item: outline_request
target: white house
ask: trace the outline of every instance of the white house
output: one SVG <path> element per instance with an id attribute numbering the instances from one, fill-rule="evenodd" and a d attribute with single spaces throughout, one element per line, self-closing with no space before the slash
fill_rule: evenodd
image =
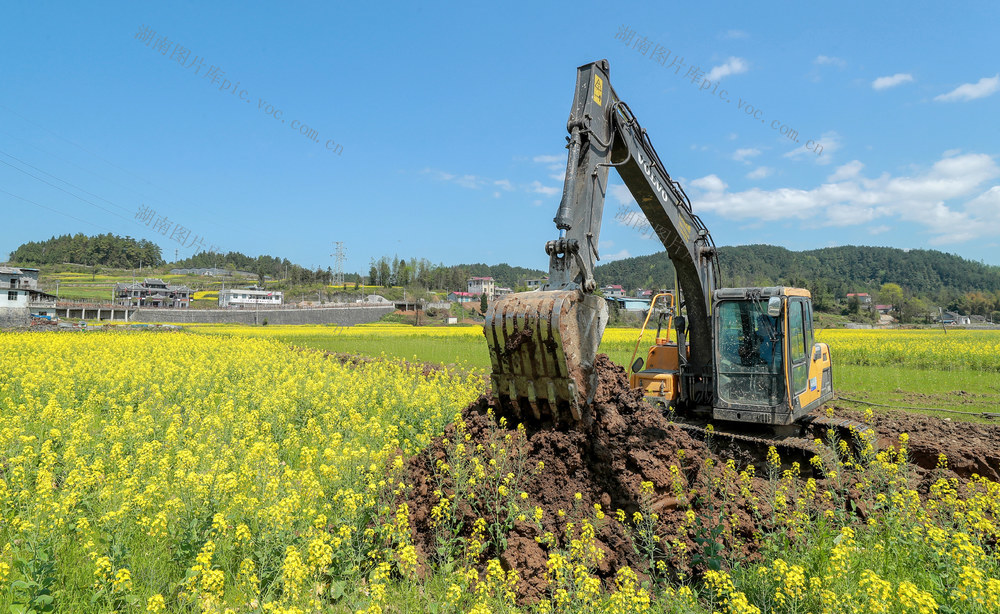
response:
<path id="1" fill-rule="evenodd" d="M 248 289 L 227 289 L 219 291 L 219 307 L 267 306 L 274 306 L 282 304 L 283 296 L 283 292 L 256 288 Z"/>
<path id="2" fill-rule="evenodd" d="M 608 285 L 602 288 L 602 292 L 606 298 L 622 298 L 626 296 L 624 288 L 620 285 L 611 284 L 613 285 Z"/>
<path id="3" fill-rule="evenodd" d="M 20 268 L 0 266 L 0 326 L 12 326 L 23 325 L 27 323 L 29 314 L 29 296 L 33 289 L 37 287 L 37 269 L 27 269 L 29 273 L 34 271 L 34 276 L 28 275 Z"/>
<path id="4" fill-rule="evenodd" d="M 5 266 L 0 268 L 0 302 L 0 308 L 19 309 L 27 309 L 29 298 L 29 285 L 20 269 Z"/>
<path id="5" fill-rule="evenodd" d="M 495 294 L 495 280 L 491 277 L 471 277 L 467 283 L 468 288 L 467 290 L 469 294 L 478 295 L 486 294 L 488 299 L 492 299 Z"/>
<path id="6" fill-rule="evenodd" d="M 849 293 L 846 295 L 848 300 L 852 298 L 856 298 L 861 306 L 867 306 L 871 305 L 872 301 L 872 297 L 867 293 Z"/>

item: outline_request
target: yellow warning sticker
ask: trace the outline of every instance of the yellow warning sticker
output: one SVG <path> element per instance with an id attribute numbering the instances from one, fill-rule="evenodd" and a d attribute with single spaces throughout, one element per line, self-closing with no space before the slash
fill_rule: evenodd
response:
<path id="1" fill-rule="evenodd" d="M 599 77 L 601 76 L 595 74 L 594 79 L 594 90 L 593 99 L 598 105 L 602 105 L 603 80 Z"/>
<path id="2" fill-rule="evenodd" d="M 688 223 L 682 218 L 679 218 L 678 223 L 680 233 L 682 237 L 685 241 L 690 242 L 691 238 L 692 226 Z"/>

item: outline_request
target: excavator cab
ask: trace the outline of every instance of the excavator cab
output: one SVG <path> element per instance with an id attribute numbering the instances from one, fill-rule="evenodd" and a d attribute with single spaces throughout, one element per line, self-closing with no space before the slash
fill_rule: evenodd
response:
<path id="1" fill-rule="evenodd" d="M 780 425 L 790 424 L 833 397 L 832 366 L 828 344 L 815 342 L 813 335 L 811 296 L 808 290 L 782 287 L 763 288 L 733 288 L 716 290 L 713 311 L 716 365 L 713 419 Z"/>
<path id="2" fill-rule="evenodd" d="M 653 296 L 631 358 L 630 388 L 641 389 L 648 402 L 658 407 L 667 408 L 673 404 L 678 394 L 680 366 L 678 344 L 670 336 L 674 328 L 675 308 L 674 296 L 669 293 L 660 293 Z M 645 360 L 637 355 L 651 320 L 655 322 L 656 330 L 652 345 L 648 349 Z"/>

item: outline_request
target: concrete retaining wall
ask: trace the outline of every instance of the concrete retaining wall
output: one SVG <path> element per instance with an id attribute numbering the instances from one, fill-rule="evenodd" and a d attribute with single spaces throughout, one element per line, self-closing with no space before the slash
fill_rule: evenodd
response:
<path id="1" fill-rule="evenodd" d="M 26 327 L 29 323 L 29 311 L 27 307 L 18 307 L 16 308 L 4 308 L 0 309 L 0 328 L 5 328 Z"/>
<path id="2" fill-rule="evenodd" d="M 213 309 L 209 310 L 189 309 L 138 309 L 130 317 L 130 321 L 139 322 L 200 323 L 228 323 L 263 324 L 265 318 L 270 325 L 287 324 L 338 324 L 348 326 L 373 322 L 394 311 L 393 305 L 385 306 L 358 306 L 302 309 L 280 309 L 276 310 L 262 309 L 258 311 L 251 309 Z"/>

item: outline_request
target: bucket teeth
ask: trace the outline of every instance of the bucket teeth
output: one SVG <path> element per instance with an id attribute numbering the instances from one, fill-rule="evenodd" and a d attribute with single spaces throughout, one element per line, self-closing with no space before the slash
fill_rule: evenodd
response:
<path id="1" fill-rule="evenodd" d="M 602 298 L 576 291 L 535 291 L 509 295 L 494 301 L 487 311 L 484 331 L 491 356 L 493 389 L 500 402 L 513 408 L 519 417 L 562 423 L 583 421 L 596 384 L 593 364 L 607 318 L 606 304 Z"/>

